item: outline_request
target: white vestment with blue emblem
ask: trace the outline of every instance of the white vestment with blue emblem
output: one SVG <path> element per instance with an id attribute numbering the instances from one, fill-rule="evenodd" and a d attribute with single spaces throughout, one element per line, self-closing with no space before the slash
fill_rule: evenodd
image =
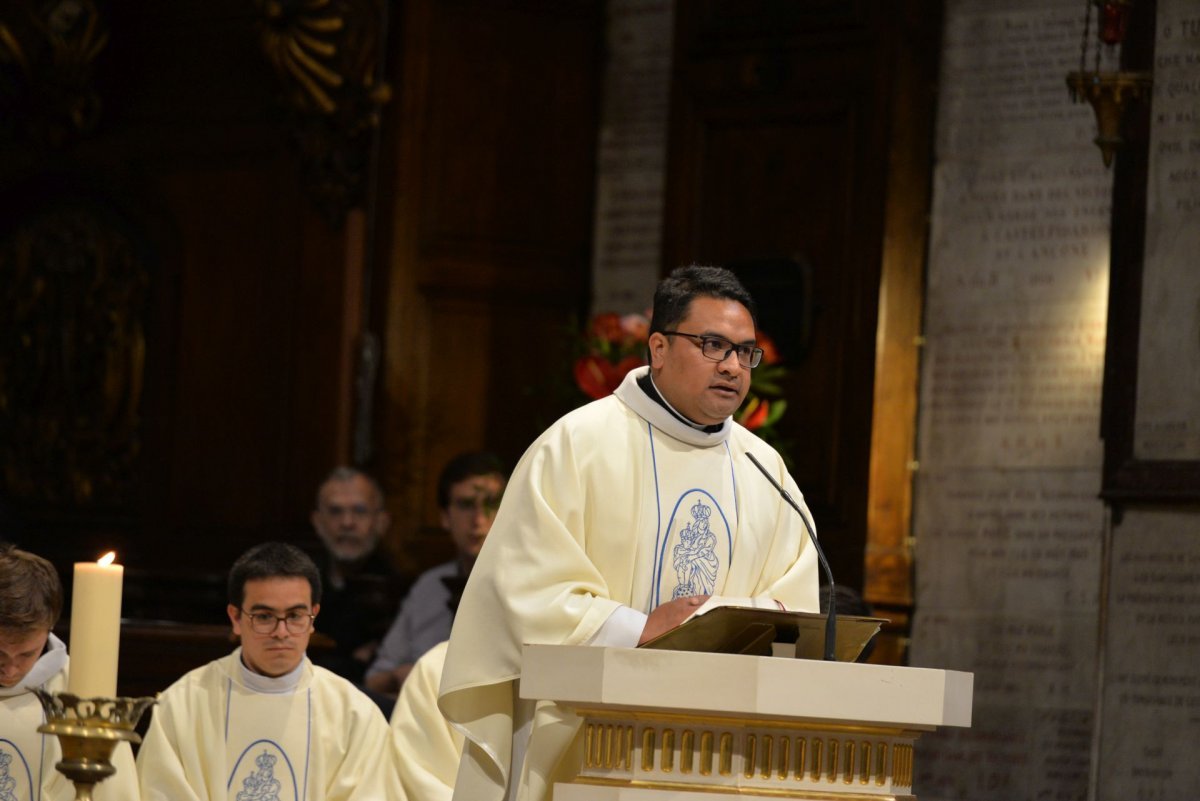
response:
<path id="1" fill-rule="evenodd" d="M 46 650 L 22 680 L 12 687 L 0 689 L 0 801 L 72 801 L 75 797 L 75 785 L 55 769 L 55 764 L 63 758 L 57 736 L 40 734 L 36 729 L 46 722 L 44 708 L 32 691 L 35 687 L 51 694 L 66 690 L 69 662 L 65 646 L 54 634 L 50 634 Z M 128 743 L 119 743 L 111 759 L 118 772 L 95 787 L 92 795 L 96 801 L 136 801 L 138 790 L 132 752 Z"/>
<path id="2" fill-rule="evenodd" d="M 576 742 L 579 719 L 558 705 L 540 702 L 533 717 L 526 758 L 509 792 L 514 724 L 514 685 L 520 674 L 522 643 L 582 645 L 604 640 L 604 629 L 629 612 L 646 613 L 677 596 L 704 594 L 735 596 L 803 612 L 818 610 L 817 560 L 802 521 L 744 455 L 751 451 L 800 504 L 804 500 L 776 450 L 730 419 L 712 433 L 686 425 L 635 383 L 649 368 L 631 372 L 614 395 L 579 408 L 554 424 L 527 450 L 513 474 L 458 611 L 440 689 L 440 708 L 468 739 L 453 798 L 474 801 L 539 801 L 547 797 L 554 781 L 569 778 L 579 761 L 562 758 Z"/>
<path id="3" fill-rule="evenodd" d="M 390 729 L 377 705 L 346 680 L 304 659 L 293 675 L 274 679 L 251 673 L 241 664 L 240 649 L 189 673 L 161 694 L 137 760 L 143 801 L 381 801 L 398 798 L 398 783 L 391 757 Z"/>
<path id="4" fill-rule="evenodd" d="M 438 688 L 441 679 L 447 645 L 444 640 L 420 656 L 402 686 L 390 719 L 396 748 L 396 764 L 406 801 L 450 801 L 452 795 L 464 738 L 458 731 L 450 727 L 437 706 Z"/>

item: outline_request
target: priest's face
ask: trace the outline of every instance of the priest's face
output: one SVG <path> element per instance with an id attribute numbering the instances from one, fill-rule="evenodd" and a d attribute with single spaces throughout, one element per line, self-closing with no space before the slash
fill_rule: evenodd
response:
<path id="1" fill-rule="evenodd" d="M 450 535 L 460 559 L 466 562 L 468 567 L 474 562 L 493 523 L 505 485 L 505 479 L 496 473 L 469 477 L 450 486 L 447 507 L 441 511 L 441 523 Z"/>
<path id="2" fill-rule="evenodd" d="M 338 562 L 353 564 L 366 559 L 373 551 L 390 522 L 390 517 L 382 505 L 382 500 L 365 476 L 357 475 L 349 480 L 329 480 L 318 490 L 318 508 L 312 512 L 311 523 L 329 551 Z"/>
<path id="3" fill-rule="evenodd" d="M 670 336 L 655 331 L 649 338 L 650 363 L 655 384 L 667 402 L 677 411 L 695 423 L 706 425 L 719 424 L 736 411 L 750 389 L 751 370 L 742 366 L 734 352 L 718 362 L 704 356 L 698 340 L 680 335 Z M 719 337 L 733 344 L 755 344 L 755 327 L 749 311 L 740 303 L 730 299 L 701 296 L 691 301 L 686 317 L 670 330 L 684 334 Z"/>
<path id="4" fill-rule="evenodd" d="M 19 630 L 0 628 L 0 688 L 9 688 L 18 684 L 32 669 L 42 654 L 49 636 L 49 629 Z"/>
<path id="5" fill-rule="evenodd" d="M 241 609 L 232 605 L 226 607 L 234 632 L 241 639 L 243 663 L 252 671 L 265 676 L 276 677 L 289 673 L 297 667 L 303 658 L 313 630 L 309 615 L 317 615 L 320 605 L 313 605 L 311 587 L 306 579 L 297 576 L 247 580 L 244 585 L 244 595 Z"/>

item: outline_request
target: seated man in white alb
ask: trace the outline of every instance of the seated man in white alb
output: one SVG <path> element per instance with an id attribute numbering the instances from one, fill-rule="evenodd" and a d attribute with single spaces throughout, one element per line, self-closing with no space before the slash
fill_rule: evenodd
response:
<path id="1" fill-rule="evenodd" d="M 247 799 L 346 801 L 399 798 L 398 782 L 389 746 L 390 731 L 377 705 L 343 678 L 310 663 L 305 653 L 319 609 L 321 586 L 319 572 L 310 558 L 292 545 L 272 542 L 253 547 L 237 560 L 230 571 L 228 616 L 242 645 L 231 654 L 190 672 L 161 694 L 137 760 L 143 798 L 152 801 L 233 801 Z"/>
<path id="2" fill-rule="evenodd" d="M 63 604 L 62 586 L 55 568 L 46 559 L 8 545 L 0 547 L 0 800 L 5 801 L 69 801 L 75 798 L 75 786 L 54 768 L 62 756 L 58 737 L 36 731 L 45 721 L 43 707 L 33 692 L 34 688 L 53 693 L 66 690 L 69 662 L 65 645 L 50 632 L 58 620 Z M 94 788 L 95 801 L 136 801 L 138 791 L 132 751 L 127 743 L 119 743 L 111 759 L 118 772 Z"/>
<path id="3" fill-rule="evenodd" d="M 391 724 L 396 752 L 396 763 L 405 799 L 409 801 L 450 801 L 464 743 L 462 734 L 450 727 L 437 705 L 439 688 L 448 642 L 443 641 L 422 655 L 412 667 L 402 687 L 391 717 Z"/>

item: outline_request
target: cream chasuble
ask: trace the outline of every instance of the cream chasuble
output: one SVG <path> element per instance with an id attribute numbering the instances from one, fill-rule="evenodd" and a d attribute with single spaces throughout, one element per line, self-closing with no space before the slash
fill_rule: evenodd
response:
<path id="1" fill-rule="evenodd" d="M 525 453 L 513 474 L 458 611 L 440 689 L 440 708 L 468 740 L 453 796 L 464 801 L 501 801 L 508 787 L 513 733 L 514 683 L 520 676 L 522 643 L 587 644 L 617 609 L 628 607 L 645 613 L 677 596 L 704 594 L 747 597 L 797 610 L 817 610 L 817 561 L 801 520 L 744 455 L 751 451 L 802 506 L 802 496 L 775 449 L 729 419 L 713 434 L 688 426 L 644 393 L 635 381 L 648 367 L 630 373 L 615 394 L 571 412 L 548 429 Z M 561 758 L 571 748 L 580 722 L 575 716 L 551 703 L 537 705 L 517 800 L 547 799 L 553 782 L 571 776 L 578 762 Z"/>
<path id="2" fill-rule="evenodd" d="M 38 688 L 50 693 L 66 691 L 69 663 L 65 647 L 55 635 L 49 634 L 49 648 L 20 683 L 10 688 L 0 688 L 0 801 L 72 801 L 75 797 L 74 785 L 54 768 L 62 758 L 58 737 L 37 732 L 37 728 L 46 722 L 43 707 L 31 690 Z M 138 798 L 138 787 L 132 752 L 128 743 L 119 743 L 112 759 L 118 772 L 96 786 L 92 795 L 97 801 L 124 801 Z"/>
<path id="3" fill-rule="evenodd" d="M 442 642 L 428 651 L 417 660 L 402 687 L 391 717 L 391 723 L 396 751 L 396 764 L 407 801 L 450 801 L 463 745 L 463 735 L 450 727 L 437 706 L 437 695 L 448 643 Z"/>
<path id="4" fill-rule="evenodd" d="M 137 760 L 143 799 L 150 801 L 297 801 L 377 800 L 398 798 L 397 782 L 390 756 L 388 726 L 377 706 L 348 682 L 304 659 L 293 674 L 273 679 L 253 674 L 242 665 L 239 650 L 189 673 L 161 694 Z"/>

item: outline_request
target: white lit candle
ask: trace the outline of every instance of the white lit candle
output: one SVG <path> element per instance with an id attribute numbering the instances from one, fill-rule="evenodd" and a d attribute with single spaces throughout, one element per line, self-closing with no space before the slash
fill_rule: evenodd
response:
<path id="1" fill-rule="evenodd" d="M 116 697 L 123 567 L 114 563 L 116 554 L 110 552 L 95 563 L 75 563 L 74 568 L 72 609 L 70 623 L 70 667 L 67 691 L 82 697 Z"/>

